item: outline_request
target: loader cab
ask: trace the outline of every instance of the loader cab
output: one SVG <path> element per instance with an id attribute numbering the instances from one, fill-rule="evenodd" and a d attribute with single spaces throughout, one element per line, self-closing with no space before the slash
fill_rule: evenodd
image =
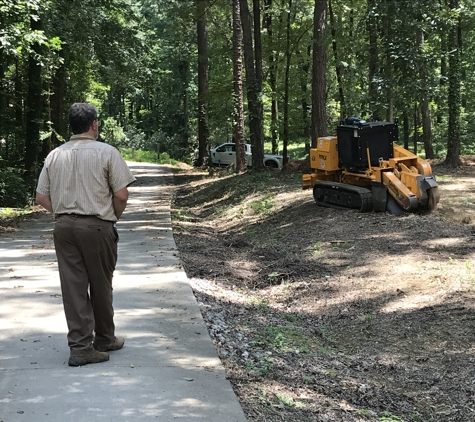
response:
<path id="1" fill-rule="evenodd" d="M 352 171 L 364 172 L 369 166 L 378 166 L 380 159 L 387 160 L 393 157 L 393 143 L 397 141 L 398 137 L 398 127 L 397 122 L 393 123 L 385 122 L 368 122 L 356 117 L 350 117 L 341 122 L 337 129 L 338 145 L 339 163 L 340 167 Z M 367 149 L 369 149 L 371 163 L 368 163 L 368 156 Z"/>

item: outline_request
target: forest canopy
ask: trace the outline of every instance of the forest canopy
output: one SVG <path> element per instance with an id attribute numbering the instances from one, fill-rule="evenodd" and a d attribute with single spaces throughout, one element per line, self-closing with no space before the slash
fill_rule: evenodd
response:
<path id="1" fill-rule="evenodd" d="M 22 206 L 33 192 L 36 178 L 48 152 L 70 138 L 66 113 L 73 102 L 90 102 L 98 108 L 101 122 L 101 140 L 118 147 L 158 151 L 177 159 L 188 159 L 195 148 L 199 147 L 201 159 L 209 147 L 239 139 L 250 139 L 257 162 L 264 144 L 273 151 L 287 154 L 288 145 L 304 143 L 310 146 L 317 136 L 333 133 L 338 122 L 346 116 L 359 116 L 365 119 L 400 121 L 400 143 L 427 158 L 445 158 L 450 165 L 459 165 L 461 155 L 475 153 L 474 136 L 475 105 L 471 93 L 475 80 L 471 51 L 474 40 L 473 5 L 470 0 L 365 0 L 102 0 L 74 2 L 66 0 L 0 0 L 0 206 Z"/>

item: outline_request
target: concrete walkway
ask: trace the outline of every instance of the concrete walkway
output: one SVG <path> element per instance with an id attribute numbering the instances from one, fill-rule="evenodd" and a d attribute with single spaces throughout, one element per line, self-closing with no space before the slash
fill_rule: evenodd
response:
<path id="1" fill-rule="evenodd" d="M 54 222 L 51 215 L 43 214 L 33 220 L 21 224 L 18 231 L 0 234 L 0 422 L 163 421 L 204 421 L 208 422 L 245 421 L 245 416 L 228 381 L 181 265 L 172 234 L 169 208 L 172 177 L 170 170 L 164 167 L 130 163 L 138 181 L 131 188 L 130 204 L 118 226 L 120 238 L 118 264 L 114 279 L 114 297 L 116 333 L 127 337 L 123 350 L 111 353 L 109 362 L 74 368 L 68 366 L 69 351 L 66 338 L 67 329 L 63 310 L 52 237 Z"/>

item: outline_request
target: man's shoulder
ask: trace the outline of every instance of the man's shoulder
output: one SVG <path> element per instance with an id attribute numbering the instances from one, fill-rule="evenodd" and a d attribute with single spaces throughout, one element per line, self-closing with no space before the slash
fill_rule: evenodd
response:
<path id="1" fill-rule="evenodd" d="M 99 141 L 91 139 L 73 139 L 66 142 L 52 151 L 53 152 L 57 150 L 72 149 L 92 149 L 119 153 L 116 147 L 106 143 Z"/>
<path id="2" fill-rule="evenodd" d="M 93 149 L 94 148 L 110 152 L 118 152 L 117 148 L 109 144 L 99 141 L 95 140 L 90 143 L 90 145 Z"/>

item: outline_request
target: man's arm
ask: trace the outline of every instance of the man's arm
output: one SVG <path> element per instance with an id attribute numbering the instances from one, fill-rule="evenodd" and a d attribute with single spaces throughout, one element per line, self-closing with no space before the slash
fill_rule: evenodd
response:
<path id="1" fill-rule="evenodd" d="M 127 187 L 121 189 L 113 194 L 113 205 L 115 214 L 118 220 L 121 216 L 126 207 L 129 195 Z"/>
<path id="2" fill-rule="evenodd" d="M 36 203 L 41 206 L 45 208 L 48 211 L 52 213 L 53 213 L 53 210 L 51 201 L 50 197 L 43 195 L 37 192 L 36 195 Z"/>

